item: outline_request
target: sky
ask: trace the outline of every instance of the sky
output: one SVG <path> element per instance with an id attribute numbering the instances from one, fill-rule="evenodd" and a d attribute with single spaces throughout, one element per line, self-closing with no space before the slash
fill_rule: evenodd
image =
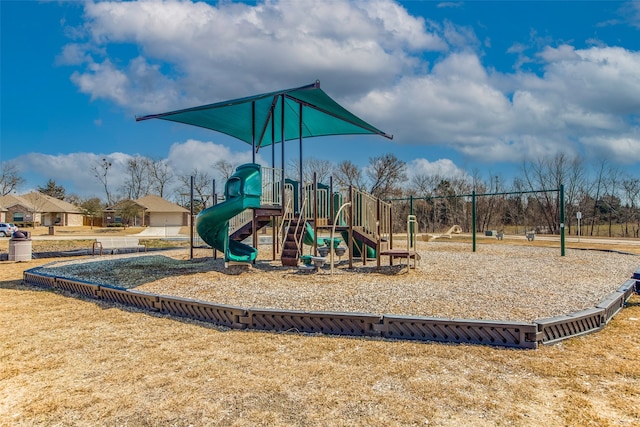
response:
<path id="1" fill-rule="evenodd" d="M 214 164 L 221 159 L 237 165 L 251 161 L 251 146 L 210 130 L 161 120 L 135 121 L 136 117 L 306 85 L 320 79 L 323 91 L 361 118 L 394 137 L 364 136 L 313 138 L 304 142 L 304 157 L 339 162 L 347 160 L 365 168 L 370 158 L 391 153 L 407 163 L 410 177 L 416 174 L 502 176 L 505 180 L 517 175 L 523 162 L 563 154 L 595 164 L 604 160 L 637 177 L 640 155 L 640 2 L 588 1 L 476 1 L 454 2 L 370 0 L 293 0 L 196 2 L 192 1 L 0 1 L 0 165 L 15 165 L 26 182 L 17 190 L 20 194 L 52 180 L 80 197 L 105 196 L 101 185 L 90 170 L 105 157 L 112 161 L 111 186 L 122 185 L 127 160 L 137 155 L 167 161 L 176 175 L 190 175 L 195 168 L 215 176 Z M 297 144 L 286 144 L 287 156 L 298 157 Z M 258 152 L 257 161 L 270 163 L 270 153 Z"/>

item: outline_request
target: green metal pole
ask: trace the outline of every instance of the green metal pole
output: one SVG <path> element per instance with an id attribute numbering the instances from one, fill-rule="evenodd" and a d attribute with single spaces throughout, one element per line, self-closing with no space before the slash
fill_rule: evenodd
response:
<path id="1" fill-rule="evenodd" d="M 476 195 L 475 191 L 476 190 L 472 191 L 472 251 L 476 253 L 476 214 L 477 216 L 476 207 Z"/>
<path id="2" fill-rule="evenodd" d="M 412 222 L 410 223 L 409 224 L 409 228 L 407 231 L 407 232 L 409 235 L 410 242 L 415 241 L 413 240 L 414 230 L 414 223 Z M 413 204 L 413 197 L 414 196 L 410 195 L 410 215 L 414 215 Z"/>
<path id="3" fill-rule="evenodd" d="M 565 256 L 565 213 L 564 190 L 564 186 L 565 185 L 561 184 L 559 189 L 560 207 L 560 229 L 561 251 L 561 256 Z"/>

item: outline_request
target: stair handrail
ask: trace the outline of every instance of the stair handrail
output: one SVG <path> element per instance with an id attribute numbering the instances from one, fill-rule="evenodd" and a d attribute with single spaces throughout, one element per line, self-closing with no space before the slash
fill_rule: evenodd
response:
<path id="1" fill-rule="evenodd" d="M 283 215 L 278 232 L 278 236 L 280 236 L 280 248 L 284 248 L 284 243 L 286 239 L 286 235 L 284 235 L 283 230 L 288 229 L 291 223 L 293 216 L 293 199 L 294 189 L 292 184 L 287 183 L 285 186 L 285 199 Z"/>
<path id="2" fill-rule="evenodd" d="M 415 250 L 416 248 L 417 221 L 416 216 L 414 215 L 408 215 L 407 220 L 407 251 Z"/>
<path id="3" fill-rule="evenodd" d="M 298 234 L 300 227 L 304 227 L 306 223 L 306 218 L 305 214 L 304 214 L 308 199 L 305 194 L 302 201 L 302 205 L 299 213 L 297 222 L 295 230 L 295 236 L 298 236 Z M 304 238 L 304 230 L 299 234 L 299 238 L 297 238 L 296 243 L 297 248 L 299 256 L 303 255 L 302 254 L 302 242 Z"/>
<path id="4" fill-rule="evenodd" d="M 229 219 L 229 235 L 234 234 L 232 233 L 249 223 L 253 220 L 253 209 L 246 209 L 233 217 Z"/>

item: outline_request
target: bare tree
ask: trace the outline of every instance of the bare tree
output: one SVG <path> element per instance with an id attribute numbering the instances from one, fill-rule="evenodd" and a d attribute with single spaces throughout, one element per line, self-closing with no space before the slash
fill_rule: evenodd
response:
<path id="1" fill-rule="evenodd" d="M 105 192 L 107 203 L 109 205 L 113 204 L 112 194 L 111 194 L 108 183 L 108 173 L 113 163 L 107 158 L 102 158 L 101 161 L 95 164 L 91 167 L 91 171 L 94 177 L 96 177 L 102 185 Z"/>
<path id="2" fill-rule="evenodd" d="M 437 226 L 434 214 L 436 204 L 440 201 L 432 197 L 438 184 L 443 178 L 438 174 L 431 175 L 423 174 L 419 174 L 413 176 L 409 185 L 409 194 L 418 197 L 413 203 L 413 212 L 418 222 L 418 229 L 435 232 Z M 399 212 L 399 221 L 410 213 L 410 206 L 407 212 Z"/>
<path id="3" fill-rule="evenodd" d="M 124 184 L 123 189 L 128 199 L 134 200 L 148 194 L 150 186 L 150 182 L 149 178 L 152 161 L 146 157 L 136 156 L 127 160 L 127 172 L 128 176 Z"/>
<path id="4" fill-rule="evenodd" d="M 578 199 L 584 180 L 581 160 L 577 158 L 569 158 L 564 152 L 552 157 L 539 159 L 533 162 L 524 162 L 522 168 L 524 176 L 524 181 L 530 191 L 541 191 L 535 194 L 535 198 L 540 209 L 539 214 L 551 232 L 559 233 L 559 219 L 560 211 L 559 194 L 554 194 L 553 190 L 559 189 L 562 184 L 569 183 L 565 188 L 565 200 L 570 199 L 572 206 Z"/>
<path id="5" fill-rule="evenodd" d="M 367 176 L 371 183 L 369 191 L 372 195 L 381 198 L 388 198 L 401 192 L 399 185 L 406 180 L 406 163 L 398 158 L 393 154 L 389 153 L 385 155 L 369 158 L 369 166 L 366 171 Z"/>
<path id="6" fill-rule="evenodd" d="M 621 184 L 621 171 L 617 168 L 609 168 L 607 175 L 607 179 L 604 181 L 605 185 L 605 194 L 600 203 L 601 209 L 607 214 L 608 230 L 608 237 L 613 237 L 613 224 L 614 220 L 618 221 L 620 217 L 620 212 L 621 206 L 620 199 L 618 195 L 619 188 Z"/>
<path id="7" fill-rule="evenodd" d="M 629 177 L 622 181 L 622 187 L 624 191 L 625 198 L 624 215 L 623 221 L 625 225 L 625 237 L 631 236 L 636 238 L 639 237 L 640 229 L 640 217 L 638 214 L 638 202 L 640 198 L 640 179 Z M 628 228 L 630 223 L 632 227 L 632 234 L 630 234 Z"/>
<path id="8" fill-rule="evenodd" d="M 333 173 L 335 179 L 338 186 L 345 187 L 352 186 L 360 190 L 364 190 L 365 186 L 363 181 L 362 172 L 359 167 L 349 160 L 346 160 L 341 162 L 334 168 Z"/>
<path id="9" fill-rule="evenodd" d="M 226 182 L 233 174 L 238 166 L 232 163 L 225 160 L 219 160 L 214 164 L 214 168 L 219 172 L 222 179 Z"/>
<path id="10" fill-rule="evenodd" d="M 600 162 L 598 171 L 596 176 L 595 181 L 592 185 L 592 190 L 588 192 L 591 194 L 592 208 L 592 215 L 591 222 L 590 235 L 593 236 L 595 225 L 598 224 L 598 228 L 600 220 L 597 201 L 600 199 L 602 190 L 604 186 L 605 175 L 607 168 L 607 163 L 606 158 Z"/>
<path id="11" fill-rule="evenodd" d="M 503 216 L 503 200 L 502 196 L 492 195 L 478 198 L 477 201 L 477 215 L 478 225 L 481 231 L 490 230 L 494 225 L 501 229 Z M 500 192 L 500 180 L 498 176 L 490 174 L 489 182 L 484 182 L 478 186 L 478 182 L 475 183 L 477 187 L 476 192 L 480 194 L 484 193 L 491 194 Z"/>
<path id="12" fill-rule="evenodd" d="M 444 179 L 441 175 L 437 174 L 430 175 L 424 174 L 417 174 L 412 177 L 409 186 L 409 192 L 419 197 L 426 197 L 432 194 L 440 181 L 441 182 Z"/>
<path id="13" fill-rule="evenodd" d="M 140 215 L 143 209 L 133 201 L 125 201 L 120 209 L 120 214 L 125 227 L 130 226 L 137 226 L 137 220 Z"/>
<path id="14" fill-rule="evenodd" d="M 316 174 L 317 181 L 323 183 L 327 183 L 330 176 L 333 170 L 333 165 L 330 161 L 321 159 L 309 158 L 306 162 L 305 169 L 307 170 L 311 181 L 313 178 L 313 174 Z"/>
<path id="15" fill-rule="evenodd" d="M 160 159 L 162 160 L 149 161 L 148 165 L 151 178 L 150 186 L 150 190 L 155 191 L 159 196 L 164 198 L 168 186 L 175 180 L 175 176 L 166 159 Z"/>
<path id="16" fill-rule="evenodd" d="M 331 162 L 327 160 L 312 158 L 308 158 L 303 161 L 303 178 L 304 183 L 311 183 L 315 172 L 318 182 L 327 182 L 333 170 L 333 166 Z M 297 181 L 300 179 L 300 171 L 299 160 L 295 159 L 292 159 L 289 164 L 294 177 L 291 178 Z"/>
<path id="17" fill-rule="evenodd" d="M 103 207 L 102 203 L 99 198 L 91 198 L 84 201 L 79 204 L 81 210 L 84 215 L 90 217 L 91 221 L 91 229 L 93 229 L 94 219 L 101 216 L 103 211 Z"/>
<path id="18" fill-rule="evenodd" d="M 485 231 L 486 224 L 489 222 L 489 218 L 491 214 L 491 208 L 489 203 L 490 199 L 486 197 L 478 197 L 476 200 L 476 214 L 477 212 L 476 225 L 479 231 Z M 471 189 L 477 194 L 490 193 L 491 183 L 486 183 L 481 177 L 480 171 L 474 168 L 471 179 L 472 180 Z"/>
<path id="19" fill-rule="evenodd" d="M 28 208 L 28 214 L 31 220 L 25 222 L 31 222 L 33 227 L 40 224 L 44 222 L 43 211 L 44 211 L 44 207 L 47 203 L 46 195 L 38 191 L 34 191 L 22 196 L 29 201 L 30 205 Z M 53 222 L 56 219 L 51 218 Z M 36 221 L 39 217 L 40 221 Z"/>
<path id="20" fill-rule="evenodd" d="M 193 184 L 194 192 L 194 198 L 200 207 L 204 208 L 208 206 L 212 196 L 212 179 L 209 174 L 196 168 L 191 173 L 191 175 L 180 176 L 179 179 L 182 189 L 185 193 L 189 193 L 191 188 L 191 177 L 193 177 L 194 185 Z"/>
<path id="21" fill-rule="evenodd" d="M 22 184 L 26 181 L 23 178 L 19 176 L 15 164 L 3 163 L 0 168 L 0 196 L 4 196 L 9 194 L 18 188 Z"/>

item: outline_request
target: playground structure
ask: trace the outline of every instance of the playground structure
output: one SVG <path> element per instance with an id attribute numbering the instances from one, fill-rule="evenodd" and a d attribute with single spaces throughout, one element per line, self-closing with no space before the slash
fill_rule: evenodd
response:
<path id="1" fill-rule="evenodd" d="M 341 257 L 348 252 L 349 268 L 353 267 L 354 258 L 358 258 L 365 264 L 374 259 L 378 268 L 381 264 L 381 256 L 389 256 L 391 265 L 394 258 L 406 258 L 408 267 L 410 259 L 414 261 L 414 269 L 419 256 L 415 250 L 415 237 L 402 249 L 394 248 L 393 244 L 391 204 L 352 187 L 334 192 L 332 181 L 327 185 L 315 181 L 304 185 L 289 179 L 283 180 L 281 170 L 273 168 L 264 168 L 256 163 L 240 165 L 225 185 L 224 201 L 206 209 L 197 216 L 195 223 L 197 232 L 206 243 L 224 254 L 225 263 L 250 263 L 256 261 L 258 244 L 258 233 L 262 228 L 271 225 L 273 256 L 279 255 L 283 266 L 311 268 L 325 264 L 327 255 L 331 255 L 333 268 L 333 255 Z M 253 245 L 241 243 L 253 236 Z"/>
<path id="2" fill-rule="evenodd" d="M 374 257 L 380 266 L 380 255 L 392 248 L 390 205 L 351 188 L 347 193 L 328 191 L 314 180 L 311 196 L 303 178 L 303 138 L 336 135 L 377 135 L 392 139 L 392 136 L 376 128 L 345 109 L 320 89 L 320 81 L 316 81 L 309 85 L 175 111 L 136 117 L 136 121 L 159 119 L 207 128 L 236 138 L 252 146 L 252 166 L 240 167 L 225 186 L 225 202 L 218 207 L 214 206 L 202 212 L 197 219 L 197 230 L 205 242 L 224 253 L 225 262 L 255 262 L 258 230 L 270 223 L 281 232 L 282 242 L 273 234 L 274 254 L 282 248 L 281 257 L 283 265 L 297 266 L 302 256 L 302 244 L 305 240 L 313 246 L 313 253 L 317 254 L 318 242 L 315 235 L 330 225 L 342 235 L 349 248 L 349 265 L 352 266 L 354 255 L 362 257 L 363 263 Z M 285 178 L 285 141 L 299 140 L 299 179 L 289 187 Z M 261 168 L 256 162 L 255 156 L 259 149 L 271 145 L 271 168 Z M 335 198 L 346 201 L 349 207 L 338 225 L 335 213 L 339 210 Z M 280 168 L 276 168 L 275 146 L 278 142 L 281 147 Z M 253 247 L 239 243 L 252 235 Z M 328 246 L 333 250 L 333 241 Z"/>

